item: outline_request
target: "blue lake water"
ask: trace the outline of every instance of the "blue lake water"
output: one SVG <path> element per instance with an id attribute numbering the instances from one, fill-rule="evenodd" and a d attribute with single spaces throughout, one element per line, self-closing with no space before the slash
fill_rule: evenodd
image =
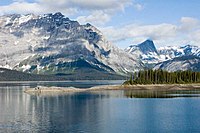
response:
<path id="1" fill-rule="evenodd" d="M 102 91 L 78 93 L 51 95 L 31 95 L 23 93 L 24 90 L 30 87 L 34 87 L 38 85 L 47 86 L 72 86 L 85 88 L 86 87 L 90 87 L 95 85 L 108 84 L 119 84 L 123 81 L 102 81 L 100 82 L 96 81 L 92 82 L 86 81 L 80 82 L 44 82 L 36 83 L 38 82 L 26 83 L 0 83 L 0 132 L 60 132 L 70 132 L 75 133 L 79 132 L 84 133 L 123 133 L 136 132 L 140 133 L 153 132 L 157 133 L 166 132 L 182 133 L 195 132 L 200 132 L 200 91 L 184 91 L 167 93 L 139 91 L 125 91 L 121 90 L 117 91 Z"/>

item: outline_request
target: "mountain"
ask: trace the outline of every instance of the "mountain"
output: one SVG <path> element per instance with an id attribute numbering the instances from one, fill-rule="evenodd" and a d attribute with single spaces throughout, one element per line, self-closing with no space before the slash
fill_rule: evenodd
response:
<path id="1" fill-rule="evenodd" d="M 145 41 L 140 44 L 136 45 L 132 45 L 125 49 L 125 51 L 131 54 L 132 54 L 133 57 L 139 59 L 144 63 L 147 64 L 151 64 L 158 63 L 160 60 L 159 54 L 155 46 L 153 41 L 151 40 L 147 40 Z"/>
<path id="2" fill-rule="evenodd" d="M 131 53 L 133 53 L 137 50 L 138 50 L 144 54 L 154 53 L 158 53 L 156 48 L 152 40 L 147 40 L 143 42 L 142 43 L 137 45 L 132 45 L 130 46 L 125 50 Z"/>
<path id="3" fill-rule="evenodd" d="M 163 47 L 159 48 L 158 51 L 159 54 L 161 58 L 165 59 L 165 61 L 163 62 L 158 63 L 154 68 L 155 69 L 161 69 L 169 71 L 187 70 L 198 71 L 200 71 L 200 49 L 198 46 L 188 45 L 184 45 L 186 46 Z"/>
<path id="4" fill-rule="evenodd" d="M 140 44 L 134 45 L 129 46 L 125 51 L 131 54 L 134 58 L 138 58 L 139 59 L 145 64 L 146 68 L 161 69 L 167 70 L 170 71 L 185 70 L 189 70 L 200 71 L 199 59 L 197 58 L 200 58 L 200 48 L 197 46 L 190 45 L 180 46 L 171 46 L 161 47 L 157 49 L 156 48 L 152 40 L 147 40 Z"/>
<path id="5" fill-rule="evenodd" d="M 158 52 L 161 57 L 166 60 L 172 59 L 176 57 L 187 56 L 192 55 L 200 57 L 200 48 L 198 46 L 186 45 L 184 46 L 172 46 L 162 47 L 158 49 Z"/>
<path id="6" fill-rule="evenodd" d="M 200 57 L 200 47 L 189 45 L 178 47 L 168 47 L 156 48 L 152 40 L 147 40 L 140 44 L 131 46 L 124 50 L 120 49 L 108 41 L 106 39 L 102 33 L 95 27 L 88 23 L 83 26 L 76 21 L 71 20 L 59 12 L 54 14 L 37 15 L 31 14 L 24 15 L 16 14 L 0 16 L 0 68 L 6 68 L 23 72 L 36 74 L 65 75 L 73 75 L 70 77 L 81 75 L 80 78 L 89 78 L 93 79 L 99 76 L 106 77 L 111 77 L 108 75 L 113 75 L 117 76 L 140 70 L 140 69 L 149 68 L 169 68 L 168 62 L 177 62 L 174 64 L 184 64 L 184 60 L 182 58 L 193 62 L 197 61 L 191 57 Z M 191 63 L 191 68 L 198 70 L 195 63 Z"/>
<path id="7" fill-rule="evenodd" d="M 187 70 L 196 71 L 200 71 L 200 57 L 195 56 L 191 55 L 186 55 L 188 56 L 183 56 L 172 58 L 174 59 L 169 60 L 159 63 L 156 65 L 155 65 L 154 69 L 162 69 L 168 71 L 179 71 L 179 70 L 183 71 Z"/>
<path id="8" fill-rule="evenodd" d="M 136 71 L 143 68 L 144 66 L 142 62 L 139 59 L 132 57 L 132 55 L 120 49 L 109 42 L 105 38 L 101 32 L 96 28 L 90 24 L 81 25 L 76 21 L 71 20 L 60 13 L 53 14 L 37 15 L 32 14 L 22 15 L 18 14 L 6 15 L 0 17 L 0 67 L 7 68 L 24 72 L 39 74 L 73 74 L 77 72 L 90 72 L 116 73 L 121 74 L 129 72 Z"/>

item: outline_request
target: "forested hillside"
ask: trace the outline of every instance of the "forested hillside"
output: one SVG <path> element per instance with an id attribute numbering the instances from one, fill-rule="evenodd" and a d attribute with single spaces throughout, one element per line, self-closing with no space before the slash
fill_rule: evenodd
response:
<path id="1" fill-rule="evenodd" d="M 80 69 L 75 73 L 71 74 L 67 74 L 59 73 L 55 75 L 42 75 L 26 73 L 22 72 L 18 72 L 18 71 L 1 68 L 0 69 L 0 81 L 52 81 L 69 80 L 119 80 L 124 79 L 126 78 L 120 75 L 112 74 L 110 74 L 106 73 L 93 70 L 94 71 L 85 69 Z"/>

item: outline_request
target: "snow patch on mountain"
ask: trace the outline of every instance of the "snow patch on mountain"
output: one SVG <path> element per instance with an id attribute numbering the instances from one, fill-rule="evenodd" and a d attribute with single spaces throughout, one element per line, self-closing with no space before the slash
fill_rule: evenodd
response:
<path id="1" fill-rule="evenodd" d="M 184 46 L 176 46 L 160 47 L 158 50 L 158 52 L 160 56 L 165 57 L 165 60 L 174 59 L 172 58 L 178 57 L 185 56 L 189 55 L 200 56 L 200 48 L 197 46 L 190 45 L 186 45 Z"/>
<path id="2" fill-rule="evenodd" d="M 181 71 L 179 70 L 183 71 L 188 70 L 196 71 L 200 71 L 200 58 L 196 56 L 191 55 L 189 56 L 175 57 L 174 59 L 168 60 L 157 64 L 154 68 L 155 69 L 162 69 L 168 71 Z"/>
<path id="3" fill-rule="evenodd" d="M 134 45 L 129 46 L 125 51 L 132 54 L 133 57 L 136 58 L 140 59 L 148 68 L 152 63 L 152 65 L 155 64 L 159 63 L 156 68 L 155 69 L 159 68 L 159 64 L 162 65 L 163 62 L 173 60 L 174 58 L 186 56 L 195 56 L 200 57 L 200 48 L 197 46 L 190 45 L 180 46 L 167 46 L 156 49 L 154 44 L 153 41 L 149 40 L 147 40 L 140 44 Z M 172 69 L 170 70 L 175 70 L 179 68 L 177 67 L 181 67 L 181 62 L 177 63 L 176 61 L 177 65 L 174 64 L 173 65 L 168 67 Z M 189 68 L 185 66 L 184 62 L 183 61 L 182 66 L 184 68 Z M 173 66 L 174 65 L 176 66 Z"/>
<path id="4" fill-rule="evenodd" d="M 125 73 L 135 71 L 137 71 L 145 66 L 139 59 L 132 57 L 132 55 L 122 50 L 115 46 L 111 43 L 107 41 L 101 32 L 95 27 L 90 24 L 80 25 L 77 21 L 73 21 L 66 17 L 60 13 L 54 13 L 56 14 L 35 15 L 31 14 L 25 15 L 16 14 L 1 16 L 0 19 L 0 66 L 8 68 L 27 72 L 42 73 L 56 73 L 70 71 L 74 71 L 77 67 L 72 68 L 69 66 L 74 63 L 84 63 L 88 62 L 89 66 L 96 69 L 103 70 L 109 72 Z"/>
<path id="5" fill-rule="evenodd" d="M 143 63 L 148 64 L 152 64 L 162 61 L 162 60 L 159 56 L 158 52 L 152 40 L 148 40 L 144 41 L 144 42 L 140 44 L 134 45 L 129 46 L 126 50 L 125 48 L 125 51 L 131 54 L 132 54 L 133 57 L 136 58 L 140 59 Z"/>

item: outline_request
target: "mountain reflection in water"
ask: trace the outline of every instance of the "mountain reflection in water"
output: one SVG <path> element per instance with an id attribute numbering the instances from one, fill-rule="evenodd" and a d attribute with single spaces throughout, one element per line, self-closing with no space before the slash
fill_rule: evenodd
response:
<path id="1" fill-rule="evenodd" d="M 4 85 L 0 87 L 0 132 L 4 133 L 9 132 L 79 132 L 116 133 L 126 132 L 124 133 L 133 132 L 141 133 L 146 132 L 172 132 L 181 133 L 196 132 L 200 131 L 200 120 L 199 116 L 200 108 L 200 98 L 198 98 L 200 93 L 198 90 L 192 91 L 168 91 L 170 92 L 150 91 L 116 90 L 102 91 L 86 92 L 65 94 L 43 95 L 30 95 L 23 92 L 26 88 L 33 87 L 36 85 L 26 83 L 28 84 Z M 87 87 L 90 83 L 84 83 L 83 87 Z M 178 97 L 180 98 L 173 98 Z"/>

